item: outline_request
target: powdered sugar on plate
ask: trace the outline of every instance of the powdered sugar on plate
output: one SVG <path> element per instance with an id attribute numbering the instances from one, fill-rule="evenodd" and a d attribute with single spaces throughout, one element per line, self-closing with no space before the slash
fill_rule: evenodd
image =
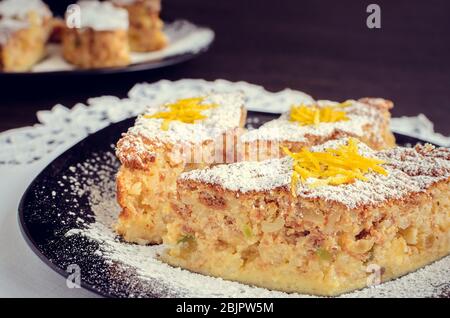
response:
<path id="1" fill-rule="evenodd" d="M 98 243 L 98 248 L 90 253 L 108 263 L 115 276 L 122 275 L 121 286 L 127 286 L 125 295 L 119 296 L 138 297 L 152 296 L 169 297 L 313 297 L 308 295 L 290 294 L 259 288 L 193 273 L 164 264 L 158 259 L 158 255 L 163 251 L 164 246 L 144 246 L 122 242 L 115 234 L 113 227 L 119 211 L 115 196 L 115 174 L 119 164 L 112 152 L 101 155 L 94 155 L 91 159 L 68 170 L 74 173 L 62 181 L 70 183 L 70 191 L 73 198 L 81 201 L 82 197 L 88 196 L 88 206 L 79 206 L 79 217 L 85 219 L 86 223 L 82 228 L 72 229 L 66 233 L 65 239 L 69 240 L 75 236 L 80 236 L 94 242 Z M 448 286 L 450 274 L 450 256 L 420 270 L 393 281 L 344 295 L 341 297 L 425 297 L 442 296 L 448 293 Z M 85 213 L 80 211 L 92 210 L 95 219 L 94 223 Z M 118 294 L 112 289 L 104 292 L 113 296 Z M 84 255 L 85 251 L 77 252 Z"/>

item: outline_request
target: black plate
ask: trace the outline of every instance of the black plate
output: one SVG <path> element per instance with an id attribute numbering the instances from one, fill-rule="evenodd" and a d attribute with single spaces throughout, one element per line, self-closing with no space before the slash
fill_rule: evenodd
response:
<path id="1" fill-rule="evenodd" d="M 69 168 L 97 156 L 101 156 L 112 151 L 111 145 L 115 144 L 123 132 L 134 123 L 135 118 L 130 118 L 109 126 L 89 136 L 65 152 L 47 166 L 34 180 L 24 194 L 19 206 L 19 219 L 22 232 L 27 242 L 35 253 L 50 267 L 65 277 L 70 274 L 65 271 L 70 264 L 77 264 L 81 270 L 81 286 L 103 296 L 112 297 L 127 297 L 131 296 L 152 297 L 178 296 L 166 290 L 163 285 L 158 287 L 158 282 L 142 281 L 136 273 L 123 267 L 119 263 L 106 261 L 102 256 L 94 252 L 99 248 L 98 243 L 76 235 L 68 237 L 64 235 L 68 230 L 82 227 L 76 218 L 82 218 L 87 224 L 94 221 L 92 212 L 86 198 L 76 196 L 79 201 L 75 204 L 70 196 L 69 186 L 62 180 L 69 178 L 74 172 Z M 424 141 L 412 137 L 396 134 L 398 145 L 413 145 Z M 259 120 L 259 125 L 278 116 L 273 114 L 249 112 L 250 121 L 256 116 Z M 54 189 L 60 194 L 67 190 L 67 195 L 54 198 Z M 117 163 L 109 163 L 113 172 L 117 169 Z M 68 215 L 66 211 L 74 211 L 73 215 Z"/>

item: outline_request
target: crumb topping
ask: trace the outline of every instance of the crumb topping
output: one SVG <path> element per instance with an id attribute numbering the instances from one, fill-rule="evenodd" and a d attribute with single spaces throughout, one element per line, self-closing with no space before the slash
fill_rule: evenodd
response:
<path id="1" fill-rule="evenodd" d="M 400 199 L 410 193 L 423 192 L 436 182 L 448 179 L 450 175 L 450 150 L 445 148 L 435 148 L 430 145 L 407 148 L 400 147 L 379 152 L 374 151 L 364 144 L 358 143 L 358 152 L 361 156 L 386 162 L 381 165 L 387 174 L 382 174 L 372 171 L 364 175 L 365 180 L 355 179 L 352 184 L 328 185 L 312 188 L 303 183 L 298 182 L 295 190 L 298 197 L 311 198 L 316 198 L 340 203 L 350 209 L 365 205 L 373 205 L 381 203 L 389 199 Z M 186 172 L 180 176 L 180 180 L 189 180 L 218 185 L 228 190 L 244 193 L 255 191 L 269 191 L 281 187 L 289 189 L 292 181 L 292 171 L 294 163 L 294 159 L 288 156 L 280 159 L 273 159 L 260 162 L 244 162 L 228 165 L 220 165 L 209 169 Z M 349 139 L 333 140 L 319 146 L 311 147 L 311 152 L 321 152 L 328 148 L 337 149 L 343 145 L 348 145 Z M 306 183 L 318 181 L 313 178 L 307 178 Z"/>
<path id="2" fill-rule="evenodd" d="M 192 120 L 194 123 L 189 123 L 178 120 L 171 120 L 167 121 L 166 115 L 162 116 L 162 113 L 170 113 L 173 103 L 148 107 L 144 115 L 139 116 L 134 126 L 129 129 L 128 134 L 139 136 L 152 140 L 157 140 L 164 143 L 175 143 L 179 142 L 194 143 L 194 144 L 216 139 L 219 136 L 229 130 L 239 127 L 242 109 L 244 105 L 244 97 L 241 94 L 229 93 L 225 94 L 212 94 L 201 99 L 201 105 L 209 107 L 195 106 L 196 114 L 201 116 L 201 120 Z M 190 116 L 184 117 L 186 113 L 181 112 L 184 119 Z M 194 99 L 185 99 L 184 101 L 190 100 L 191 103 Z M 210 106 L 218 105 L 214 107 Z"/>
<path id="3" fill-rule="evenodd" d="M 290 112 L 284 113 L 277 119 L 269 122 L 263 125 L 258 129 L 246 133 L 242 137 L 242 142 L 253 142 L 259 140 L 292 141 L 293 142 L 306 142 L 308 136 L 328 137 L 340 131 L 356 137 L 360 137 L 364 135 L 364 128 L 369 125 L 373 126 L 374 136 L 381 136 L 381 128 L 377 124 L 381 115 L 377 109 L 367 104 L 352 100 L 342 103 L 321 100 L 314 105 L 302 105 L 303 109 L 294 108 L 294 113 Z M 297 113 L 306 113 L 303 111 L 307 111 L 307 115 L 301 115 Z M 292 114 L 299 120 L 292 120 Z M 321 117 L 329 120 L 320 120 Z M 299 122 L 305 124 L 299 126 Z M 309 107 L 309 111 L 306 110 Z"/>

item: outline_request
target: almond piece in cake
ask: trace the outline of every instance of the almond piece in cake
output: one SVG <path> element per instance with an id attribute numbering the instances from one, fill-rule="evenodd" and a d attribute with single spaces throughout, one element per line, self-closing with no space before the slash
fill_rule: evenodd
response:
<path id="1" fill-rule="evenodd" d="M 115 7 L 110 2 L 86 1 L 81 1 L 76 4 L 80 7 L 79 20 L 70 21 L 76 13 L 70 11 L 76 7 L 69 6 L 66 16 L 67 23 L 62 33 L 62 50 L 64 58 L 70 63 L 82 68 L 99 68 L 125 66 L 130 64 L 128 37 L 128 32 L 129 24 L 127 11 L 123 9 Z"/>
<path id="2" fill-rule="evenodd" d="M 21 72 L 30 70 L 45 54 L 45 45 L 48 39 L 50 33 L 51 27 L 52 14 L 46 5 L 41 0 L 5 0 L 0 2 L 0 70 L 7 72 Z"/>
<path id="3" fill-rule="evenodd" d="M 182 99 L 161 106 L 149 107 L 146 113 L 138 118 L 135 125 L 117 143 L 117 155 L 122 165 L 117 176 L 117 198 L 122 209 L 117 226 L 117 231 L 126 241 L 141 243 L 160 243 L 166 231 L 166 223 L 171 211 L 170 201 L 175 194 L 176 180 L 181 173 L 189 169 L 206 167 L 217 162 L 223 163 L 227 159 L 235 160 L 234 154 L 237 135 L 245 122 L 246 112 L 243 106 L 243 96 L 239 94 L 212 94 L 208 96 Z"/>
<path id="4" fill-rule="evenodd" d="M 287 152 L 287 157 L 257 162 L 242 162 L 182 173 L 178 182 L 177 199 L 173 207 L 175 212 L 164 239 L 169 248 L 161 258 L 169 264 L 204 274 L 276 290 L 318 295 L 336 295 L 377 283 L 378 278 L 383 282 L 406 274 L 443 257 L 450 253 L 450 150 L 429 145 L 406 148 L 399 147 L 376 152 L 355 139 L 340 139 L 294 153 Z"/>
<path id="5" fill-rule="evenodd" d="M 378 150 L 393 147 L 395 143 L 395 139 L 389 128 L 390 120 L 390 110 L 393 106 L 392 102 L 379 98 L 363 98 L 357 101 L 351 99 L 343 103 L 339 103 L 328 101 L 319 101 L 314 105 L 294 105 L 289 112 L 285 113 L 279 118 L 265 124 L 258 129 L 248 132 L 242 136 L 242 140 L 245 160 L 253 161 L 284 156 L 281 147 L 286 147 L 292 151 L 298 151 L 305 147 L 321 144 L 329 140 L 347 137 L 356 137 L 374 149 Z"/>
<path id="6" fill-rule="evenodd" d="M 131 51 L 138 52 L 148 52 L 163 49 L 167 44 L 167 38 L 163 32 L 163 22 L 159 16 L 161 9 L 161 0 L 113 0 L 113 3 L 117 6 L 126 9 L 129 15 L 130 28 L 129 31 L 129 40 Z"/>

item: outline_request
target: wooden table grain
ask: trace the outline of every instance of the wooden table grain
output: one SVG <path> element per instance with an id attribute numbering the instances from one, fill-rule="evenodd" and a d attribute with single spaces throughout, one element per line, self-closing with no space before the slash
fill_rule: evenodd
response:
<path id="1" fill-rule="evenodd" d="M 450 20 L 448 16 L 450 1 L 444 0 L 417 1 L 395 0 L 377 0 L 373 1 L 351 0 L 334 1 L 316 0 L 281 0 L 277 1 L 245 0 L 210 1 L 204 0 L 165 0 L 163 4 L 163 15 L 165 19 L 185 18 L 196 23 L 210 26 L 216 33 L 216 40 L 209 52 L 190 62 L 160 70 L 127 74 L 28 78 L 9 78 L 0 75 L 0 131 L 36 123 L 36 111 L 49 108 L 58 103 L 69 107 L 90 97 L 108 94 L 124 96 L 134 83 L 146 81 L 151 82 L 161 79 L 202 78 L 209 80 L 220 78 L 236 81 L 242 80 L 261 85 L 270 90 L 279 90 L 288 87 L 305 91 L 317 98 L 337 100 L 367 96 L 378 96 L 391 99 L 395 102 L 394 116 L 424 114 L 434 122 L 437 130 L 445 134 L 450 135 Z M 381 29 L 369 29 L 366 25 L 366 9 L 369 3 L 377 3 L 381 9 Z M 50 1 L 54 9 L 62 9 L 65 5 L 63 0 Z"/>

